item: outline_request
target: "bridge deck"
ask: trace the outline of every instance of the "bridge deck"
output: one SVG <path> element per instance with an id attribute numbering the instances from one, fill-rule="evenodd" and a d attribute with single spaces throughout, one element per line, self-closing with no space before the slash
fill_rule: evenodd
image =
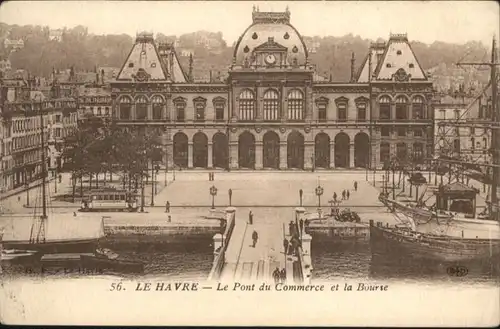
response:
<path id="1" fill-rule="evenodd" d="M 236 221 L 235 226 L 225 257 L 225 263 L 221 275 L 221 281 L 272 281 L 272 273 L 277 267 L 281 269 L 285 267 L 285 257 L 283 247 L 283 227 L 281 222 L 279 221 L 265 223 L 256 221 L 251 225 L 240 219 Z M 258 234 L 258 240 L 254 249 L 251 236 L 255 230 Z"/>

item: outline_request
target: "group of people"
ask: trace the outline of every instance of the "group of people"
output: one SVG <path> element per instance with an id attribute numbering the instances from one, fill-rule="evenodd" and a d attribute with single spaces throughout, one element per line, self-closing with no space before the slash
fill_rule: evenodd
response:
<path id="1" fill-rule="evenodd" d="M 276 269 L 273 271 L 272 276 L 274 280 L 275 284 L 280 283 L 286 283 L 286 272 L 285 268 L 284 268 L 280 270 L 277 266 Z"/>
<path id="2" fill-rule="evenodd" d="M 215 174 L 213 172 L 209 172 L 209 181 L 214 181 Z"/>
<path id="3" fill-rule="evenodd" d="M 344 189 L 341 194 L 341 200 L 339 201 L 345 200 L 349 200 L 350 198 L 350 193 L 349 189 Z M 339 210 L 337 206 L 337 208 L 333 208 L 332 206 L 331 213 L 333 215 L 337 215 L 339 214 Z M 353 184 L 354 190 L 356 192 L 358 188 L 358 184 L 355 180 Z M 333 195 L 333 199 L 336 203 L 337 201 L 338 196 L 336 192 L 335 191 Z"/>

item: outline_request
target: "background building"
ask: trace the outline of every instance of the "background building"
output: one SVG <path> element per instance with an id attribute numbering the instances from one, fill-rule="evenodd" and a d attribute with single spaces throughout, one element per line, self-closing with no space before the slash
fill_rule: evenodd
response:
<path id="1" fill-rule="evenodd" d="M 350 81 L 343 83 L 320 80 L 309 60 L 309 53 L 303 38 L 290 22 L 290 12 L 260 12 L 254 9 L 252 25 L 245 30 L 236 43 L 227 80 L 215 83 L 192 83 L 192 63 L 186 73 L 181 66 L 173 45 L 155 44 L 152 34 L 143 33 L 137 36 L 136 41 L 116 80 L 112 84 L 113 116 L 121 126 L 139 133 L 151 132 L 162 137 L 165 153 L 162 163 L 190 168 L 208 168 L 293 169 L 379 167 L 393 155 L 405 160 L 410 156 L 421 161 L 433 153 L 433 138 L 432 83 L 419 64 L 409 44 L 407 36 L 401 34 L 391 35 L 388 43 L 372 44 L 357 74 L 352 60 Z"/>

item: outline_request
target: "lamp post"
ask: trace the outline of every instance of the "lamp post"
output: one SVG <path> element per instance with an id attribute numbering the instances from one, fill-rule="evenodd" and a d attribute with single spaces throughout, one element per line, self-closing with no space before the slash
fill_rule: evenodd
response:
<path id="1" fill-rule="evenodd" d="M 321 195 L 322 195 L 324 191 L 323 187 L 321 187 L 318 183 L 318 185 L 315 190 L 315 194 L 317 195 L 318 199 L 318 208 L 321 208 Z"/>
<path id="2" fill-rule="evenodd" d="M 300 207 L 304 206 L 303 205 L 303 190 L 301 189 L 299 189 L 299 193 Z"/>
<path id="3" fill-rule="evenodd" d="M 141 207 L 140 211 L 143 212 L 144 212 L 145 197 L 144 192 L 144 180 L 142 172 L 140 176 L 141 178 Z"/>
<path id="4" fill-rule="evenodd" d="M 229 205 L 231 208 L 232 204 L 232 189 L 229 189 L 228 191 L 229 201 Z"/>
<path id="5" fill-rule="evenodd" d="M 211 186 L 209 192 L 210 190 L 210 194 L 212 197 L 212 209 L 215 209 L 214 203 L 214 199 L 217 194 L 217 188 L 215 186 Z"/>
<path id="6" fill-rule="evenodd" d="M 155 183 L 154 174 L 154 167 L 153 160 L 151 160 L 151 199 L 150 206 L 153 207 L 154 205 L 154 188 L 155 186 L 154 181 Z"/>

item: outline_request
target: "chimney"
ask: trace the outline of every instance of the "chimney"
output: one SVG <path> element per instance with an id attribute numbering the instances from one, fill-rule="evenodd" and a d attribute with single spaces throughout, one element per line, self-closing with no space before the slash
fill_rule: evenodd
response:
<path id="1" fill-rule="evenodd" d="M 355 56 L 354 52 L 352 52 L 351 59 L 351 77 L 350 82 L 356 82 L 354 81 L 355 79 Z"/>

